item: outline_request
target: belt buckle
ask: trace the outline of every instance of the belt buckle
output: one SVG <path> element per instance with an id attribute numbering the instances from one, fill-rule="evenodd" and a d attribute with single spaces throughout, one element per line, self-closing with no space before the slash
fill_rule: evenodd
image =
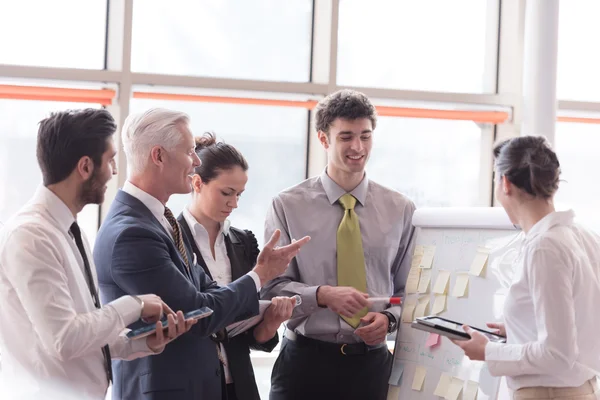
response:
<path id="1" fill-rule="evenodd" d="M 344 351 L 344 348 L 348 345 L 346 344 L 342 344 L 340 348 L 340 350 L 341 354 L 346 355 L 348 354 Z"/>

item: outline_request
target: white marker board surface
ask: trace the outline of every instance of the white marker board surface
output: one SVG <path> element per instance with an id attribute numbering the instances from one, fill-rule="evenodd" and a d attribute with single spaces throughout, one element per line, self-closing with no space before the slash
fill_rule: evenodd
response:
<path id="1" fill-rule="evenodd" d="M 522 237 L 521 232 L 512 225 L 502 208 L 483 207 L 479 208 L 438 208 L 420 209 L 415 212 L 414 219 L 416 247 L 435 246 L 435 252 L 431 268 L 431 277 L 428 294 L 406 294 L 404 306 L 412 300 L 424 299 L 429 296 L 429 314 L 431 314 L 436 297 L 434 285 L 440 272 L 450 271 L 445 310 L 439 316 L 486 329 L 485 323 L 500 320 L 506 292 L 512 273 L 512 261 L 516 256 Z M 491 377 L 484 363 L 470 361 L 459 348 L 445 338 L 440 338 L 438 346 L 432 348 L 425 346 L 430 334 L 411 328 L 410 323 L 401 323 L 396 338 L 394 353 L 394 369 L 391 376 L 398 376 L 398 368 L 404 369 L 398 385 L 390 385 L 388 400 L 407 399 L 421 400 L 440 399 L 434 392 L 443 373 L 464 381 L 463 390 L 456 398 L 460 399 L 467 390 L 472 391 L 473 381 L 478 385 L 477 400 L 497 399 L 500 386 L 500 378 Z M 478 253 L 486 250 L 490 252 L 481 276 L 470 275 L 472 264 Z M 454 297 L 453 293 L 457 278 L 468 273 L 468 285 L 464 297 Z M 427 371 L 420 391 L 413 389 L 415 371 L 419 376 L 418 381 L 422 380 L 423 368 Z M 453 393 L 448 393 L 448 398 L 454 398 Z"/>

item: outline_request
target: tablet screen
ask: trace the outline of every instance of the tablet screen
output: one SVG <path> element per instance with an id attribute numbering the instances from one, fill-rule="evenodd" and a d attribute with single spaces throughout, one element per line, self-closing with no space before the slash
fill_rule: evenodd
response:
<path id="1" fill-rule="evenodd" d="M 458 332 L 463 333 L 464 331 L 462 324 L 452 321 L 444 319 L 437 317 L 427 318 L 427 321 L 436 325 L 442 327 Z M 471 326 L 471 328 L 481 333 L 488 338 L 491 342 L 505 342 L 506 338 L 488 331 Z"/>

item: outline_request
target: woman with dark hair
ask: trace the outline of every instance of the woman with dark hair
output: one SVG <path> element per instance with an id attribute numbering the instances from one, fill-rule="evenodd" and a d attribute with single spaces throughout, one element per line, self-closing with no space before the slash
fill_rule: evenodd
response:
<path id="1" fill-rule="evenodd" d="M 516 273 L 504 304 L 504 323 L 491 323 L 487 325 L 507 337 L 507 343 L 491 343 L 485 336 L 465 327 L 472 339 L 465 341 L 455 341 L 470 359 L 486 361 L 489 371 L 496 376 L 505 376 L 515 399 L 570 399 L 585 400 L 600 399 L 600 392 L 596 377 L 600 370 L 600 342 L 598 331 L 600 325 L 595 317 L 600 300 L 600 237 L 575 223 L 573 211 L 556 212 L 553 199 L 559 185 L 560 165 L 556 155 L 543 137 L 526 136 L 504 141 L 495 147 L 496 196 L 513 223 L 521 227 L 525 234 L 520 254 L 516 261 Z"/>
<path id="2" fill-rule="evenodd" d="M 202 137 L 196 138 L 196 152 L 202 163 L 196 169 L 192 181 L 192 201 L 178 218 L 184 235 L 188 237 L 200 265 L 204 268 L 206 273 L 221 286 L 228 284 L 252 270 L 259 254 L 258 244 L 253 232 L 232 227 L 227 219 L 233 210 L 237 208 L 239 199 L 245 188 L 248 178 L 247 174 L 248 164 L 242 154 L 234 146 L 216 141 L 215 135 L 206 132 Z M 220 342 L 223 369 L 222 380 L 224 384 L 223 399 L 232 400 L 255 400 L 260 399 L 250 359 L 250 348 L 270 352 L 277 344 L 279 340 L 277 330 L 281 323 L 290 318 L 294 307 L 294 300 L 286 297 L 276 297 L 265 312 L 264 319 L 254 328 L 232 338 L 226 338 Z"/>

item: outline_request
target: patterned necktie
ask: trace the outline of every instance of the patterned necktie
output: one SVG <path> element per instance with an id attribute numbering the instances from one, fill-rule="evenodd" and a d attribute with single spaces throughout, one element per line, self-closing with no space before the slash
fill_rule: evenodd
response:
<path id="1" fill-rule="evenodd" d="M 174 241 L 177 247 L 179 252 L 184 260 L 184 261 L 189 272 L 190 269 L 189 262 L 185 248 L 180 226 L 178 222 L 169 208 L 165 206 L 164 216 L 166 218 L 173 230 Z M 220 363 L 226 366 L 225 360 L 222 354 L 221 342 L 216 342 L 217 353 Z M 225 329 L 224 329 L 213 335 L 216 339 L 219 335 L 223 335 L 223 339 L 226 337 L 226 333 Z"/>
<path id="2" fill-rule="evenodd" d="M 178 222 L 169 208 L 165 206 L 164 215 L 169 223 L 173 230 L 173 238 L 176 246 L 185 263 L 186 267 L 189 272 L 190 266 L 186 251 L 185 249 L 183 237 L 180 226 Z"/>
<path id="3" fill-rule="evenodd" d="M 83 260 L 86 279 L 90 293 L 92 297 L 94 304 L 97 309 L 101 308 L 100 302 L 93 278 L 90 265 L 84 248 L 80 229 L 76 221 L 70 226 L 70 231 L 74 239 Z M 113 377 L 112 372 L 111 356 L 109 346 L 105 344 L 102 349 L 105 365 L 105 369 L 108 381 L 112 382 Z"/>
<path id="4" fill-rule="evenodd" d="M 350 194 L 345 194 L 338 200 L 344 209 L 344 215 L 337 231 L 337 270 L 338 286 L 349 286 L 366 293 L 367 289 L 365 262 L 358 216 L 354 210 L 357 201 L 355 197 Z M 360 319 L 367 314 L 367 308 L 365 307 L 350 318 L 342 316 L 343 319 L 356 329 L 360 323 Z"/>

